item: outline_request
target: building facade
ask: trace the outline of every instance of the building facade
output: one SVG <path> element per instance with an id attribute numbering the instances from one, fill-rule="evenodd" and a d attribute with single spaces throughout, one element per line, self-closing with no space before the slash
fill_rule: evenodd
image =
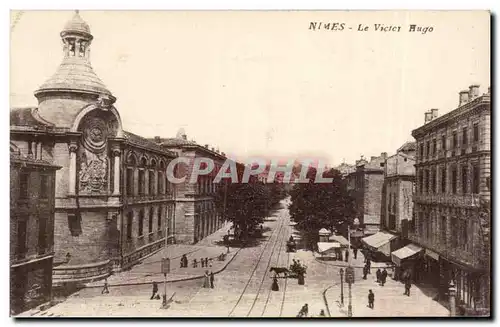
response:
<path id="1" fill-rule="evenodd" d="M 363 235 L 371 235 L 377 233 L 380 228 L 380 221 L 382 194 L 382 189 L 384 181 L 384 171 L 385 161 L 387 157 L 387 153 L 381 153 L 381 156 L 374 156 L 368 161 L 363 158 L 356 161 L 356 170 L 347 176 L 347 181 L 348 189 L 352 191 L 353 196 L 355 197 L 360 225 L 363 230 Z"/>
<path id="2" fill-rule="evenodd" d="M 442 297 L 448 294 L 448 286 L 456 286 L 456 300 L 458 312 L 467 313 L 489 311 L 490 304 L 489 243 L 489 222 L 483 222 L 479 214 L 482 200 L 490 201 L 491 129 L 490 91 L 484 94 L 480 94 L 478 85 L 471 85 L 468 91 L 459 92 L 459 107 L 438 118 L 438 109 L 433 109 L 425 114 L 425 124 L 411 132 L 417 142 L 416 171 L 416 191 L 414 195 L 414 227 L 410 232 L 410 239 L 425 248 L 425 256 L 424 267 L 428 277 L 440 288 Z"/>
<path id="3" fill-rule="evenodd" d="M 39 104 L 36 108 L 11 108 L 11 142 L 15 144 L 23 155 L 37 155 L 50 163 L 62 167 L 56 172 L 55 193 L 55 225 L 53 283 L 84 282 L 106 277 L 113 271 L 121 270 L 137 262 L 143 257 L 165 246 L 167 237 L 173 240 L 173 232 L 175 208 L 174 188 L 166 182 L 166 167 L 177 155 L 140 136 L 124 131 L 118 110 L 114 105 L 116 99 L 94 72 L 89 60 L 90 46 L 93 38 L 89 26 L 77 12 L 60 33 L 63 43 L 63 60 L 56 73 L 34 92 Z"/>
<path id="4" fill-rule="evenodd" d="M 54 207 L 55 171 L 60 168 L 46 161 L 42 160 L 40 152 L 33 153 L 28 156 L 23 156 L 17 146 L 11 143 L 10 150 L 10 299 L 11 314 L 16 314 L 51 300 L 52 278 L 52 268 L 54 253 Z"/>
<path id="5" fill-rule="evenodd" d="M 226 190 L 225 183 L 214 183 L 215 176 L 227 159 L 224 153 L 214 148 L 210 148 L 208 144 L 202 146 L 193 141 L 188 140 L 185 131 L 181 128 L 175 138 L 166 138 L 156 137 L 152 140 L 162 148 L 174 152 L 177 156 L 187 160 L 187 164 L 178 164 L 176 167 L 176 173 L 179 178 L 185 177 L 184 182 L 176 185 L 176 192 L 175 223 L 173 227 L 176 233 L 175 238 L 176 242 L 192 244 L 197 243 L 220 228 L 221 228 L 223 221 L 222 215 L 216 207 L 216 194 L 219 193 L 221 187 Z M 194 183 L 190 182 L 193 167 L 200 158 L 208 158 L 213 160 L 215 166 L 211 173 L 207 175 L 200 175 Z"/>

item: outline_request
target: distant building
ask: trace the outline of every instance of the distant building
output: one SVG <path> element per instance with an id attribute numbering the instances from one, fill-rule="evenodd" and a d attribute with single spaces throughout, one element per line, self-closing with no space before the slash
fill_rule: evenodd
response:
<path id="1" fill-rule="evenodd" d="M 427 278 L 440 287 L 441 296 L 446 296 L 450 284 L 456 285 L 456 297 L 457 311 L 468 314 L 489 312 L 490 306 L 490 235 L 490 222 L 482 219 L 479 214 L 482 199 L 490 201 L 491 151 L 491 93 L 480 94 L 478 85 L 471 85 L 468 90 L 459 92 L 459 107 L 440 117 L 437 108 L 425 113 L 425 124 L 411 132 L 417 142 L 416 173 L 417 180 L 414 201 L 415 223 L 409 234 L 411 240 L 425 248 L 425 255 L 423 264 L 426 274 L 418 277 Z"/>
<path id="2" fill-rule="evenodd" d="M 41 152 L 32 153 L 28 156 L 24 156 L 16 145 L 11 143 L 10 150 L 10 300 L 11 313 L 16 314 L 51 300 L 52 282 L 52 269 L 54 253 L 54 237 L 55 173 L 60 167 L 55 166 L 41 158 Z"/>
<path id="3" fill-rule="evenodd" d="M 356 171 L 356 166 L 354 165 L 350 165 L 344 162 L 343 163 L 336 167 L 334 167 L 334 169 L 339 171 L 341 174 L 343 178 L 345 178 L 350 174 Z"/>
<path id="4" fill-rule="evenodd" d="M 363 232 L 362 235 L 369 235 L 377 233 L 380 228 L 380 218 L 381 208 L 382 190 L 384 179 L 384 171 L 385 161 L 387 157 L 387 153 L 383 152 L 380 156 L 372 156 L 369 162 L 363 158 L 356 161 L 356 170 L 347 176 L 348 185 L 348 189 L 352 191 L 355 198 L 358 214 L 358 218 Z"/>

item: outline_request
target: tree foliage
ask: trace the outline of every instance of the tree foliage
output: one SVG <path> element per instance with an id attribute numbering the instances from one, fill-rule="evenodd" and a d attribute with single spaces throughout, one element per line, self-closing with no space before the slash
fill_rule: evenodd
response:
<path id="1" fill-rule="evenodd" d="M 299 229 L 309 234 L 313 241 L 317 241 L 318 231 L 322 228 L 344 232 L 347 228 L 347 223 L 351 221 L 356 215 L 356 211 L 355 200 L 347 190 L 346 185 L 339 171 L 332 169 L 324 173 L 322 177 L 329 178 L 333 178 L 333 182 L 329 183 L 315 183 L 316 177 L 316 169 L 310 167 L 307 174 L 309 182 L 305 183 L 296 184 L 291 192 L 290 216 L 296 222 Z"/>

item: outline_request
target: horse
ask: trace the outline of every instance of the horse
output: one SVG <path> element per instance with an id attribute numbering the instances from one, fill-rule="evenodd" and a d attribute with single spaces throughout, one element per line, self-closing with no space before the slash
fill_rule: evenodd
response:
<path id="1" fill-rule="evenodd" d="M 290 272 L 288 268 L 282 267 L 271 267 L 269 271 L 272 272 L 273 272 L 277 275 L 283 274 L 285 278 L 286 277 L 287 277 Z"/>

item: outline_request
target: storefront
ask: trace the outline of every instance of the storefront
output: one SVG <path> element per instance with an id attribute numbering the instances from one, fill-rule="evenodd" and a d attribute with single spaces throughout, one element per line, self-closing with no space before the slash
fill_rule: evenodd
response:
<path id="1" fill-rule="evenodd" d="M 417 245 L 411 243 L 391 253 L 391 260 L 396 266 L 394 277 L 395 280 L 404 280 L 408 278 L 412 279 L 415 275 L 416 267 L 421 259 L 423 255 L 424 249 Z"/>

